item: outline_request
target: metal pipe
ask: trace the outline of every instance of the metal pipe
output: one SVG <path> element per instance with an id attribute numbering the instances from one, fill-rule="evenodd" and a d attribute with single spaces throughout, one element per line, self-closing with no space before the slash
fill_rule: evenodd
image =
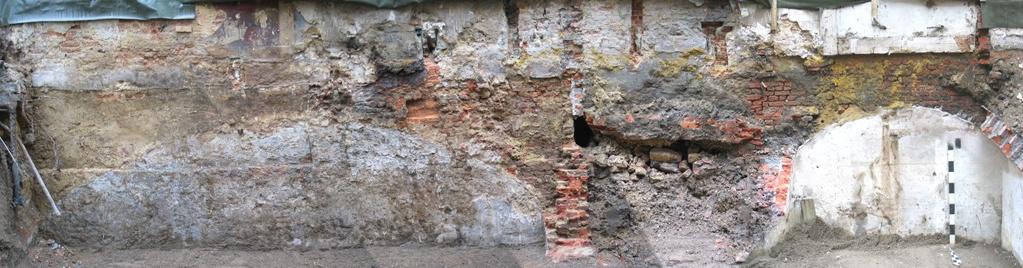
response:
<path id="1" fill-rule="evenodd" d="M 21 140 L 14 136 L 14 142 L 18 144 L 22 151 L 25 153 L 28 164 L 31 169 L 36 180 L 40 185 L 45 195 L 53 210 L 55 216 L 59 216 L 61 215 L 60 211 L 48 189 L 38 170 L 30 156 L 27 148 Z M 13 133 L 12 129 L 6 125 L 0 122 L 0 127 L 9 132 Z"/>
<path id="2" fill-rule="evenodd" d="M 8 154 L 11 158 L 12 162 L 10 166 L 11 170 L 17 171 L 19 172 L 10 172 L 11 176 L 13 185 L 14 196 L 13 200 L 16 205 L 24 205 L 24 199 L 21 194 L 22 186 L 22 182 L 20 165 L 17 164 L 16 156 L 5 143 L 5 148 L 8 152 Z M 8 115 L 8 122 L 16 122 L 16 112 L 12 110 Z M 15 137 L 15 133 L 9 131 L 10 138 L 13 140 Z"/>
<path id="3" fill-rule="evenodd" d="M 777 0 L 771 0 L 770 2 L 771 30 L 772 33 L 776 33 L 778 30 L 778 4 Z"/>
<path id="4" fill-rule="evenodd" d="M 0 144 L 2 144 L 4 149 L 11 158 L 12 164 L 11 166 L 13 171 L 11 176 L 15 176 L 20 174 L 20 167 L 17 162 L 15 154 L 11 150 L 7 143 L 0 138 Z M 21 189 L 20 184 L 20 180 L 14 180 L 14 186 L 15 204 L 21 205 L 23 201 L 21 197 L 19 192 Z"/>

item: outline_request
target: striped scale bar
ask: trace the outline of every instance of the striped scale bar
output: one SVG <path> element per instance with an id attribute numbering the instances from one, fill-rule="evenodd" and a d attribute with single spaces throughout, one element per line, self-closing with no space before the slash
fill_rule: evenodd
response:
<path id="1" fill-rule="evenodd" d="M 948 222 L 949 246 L 950 254 L 953 265 L 958 266 L 961 264 L 961 260 L 954 250 L 954 247 L 956 242 L 955 227 L 956 212 L 955 199 L 955 151 L 962 148 L 961 139 L 955 138 L 954 143 L 947 143 L 947 165 L 948 173 L 947 177 L 948 191 Z"/>

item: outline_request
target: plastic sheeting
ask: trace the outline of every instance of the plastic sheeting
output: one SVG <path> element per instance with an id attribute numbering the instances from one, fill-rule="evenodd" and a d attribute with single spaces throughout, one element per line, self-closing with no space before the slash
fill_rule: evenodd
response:
<path id="1" fill-rule="evenodd" d="M 777 0 L 778 6 L 780 8 L 800 9 L 809 10 L 813 10 L 825 8 L 835 8 L 869 2 L 869 0 Z M 769 7 L 770 5 L 770 0 L 754 0 L 756 2 Z"/>
<path id="2" fill-rule="evenodd" d="M 88 20 L 117 19 L 133 19 L 137 20 L 154 19 L 194 19 L 195 15 L 194 5 L 175 0 L 0 0 L 0 25 L 4 25 L 37 22 L 81 21 Z"/>
<path id="3" fill-rule="evenodd" d="M 346 0 L 350 2 L 355 2 L 367 4 L 382 8 L 391 7 L 398 7 L 414 3 L 419 3 L 425 0 Z"/>
<path id="4" fill-rule="evenodd" d="M 981 12 L 983 28 L 1023 28 L 1023 0 L 987 0 L 982 3 Z M 778 4 L 779 8 L 801 9 L 807 9 L 811 10 L 827 8 L 836 8 L 869 2 L 869 0 L 778 0 Z M 770 0 L 752 0 L 755 2 L 765 6 L 770 6 Z"/>
<path id="5" fill-rule="evenodd" d="M 988 0 L 982 3 L 982 26 L 985 28 L 1023 28 L 1023 0 Z"/>
<path id="6" fill-rule="evenodd" d="M 112 19 L 129 19 L 136 20 L 159 19 L 195 19 L 194 3 L 230 3 L 245 2 L 241 0 L 0 0 L 0 25 L 41 22 L 80 21 Z M 394 8 L 410 4 L 422 2 L 426 0 L 334 0 L 339 1 L 360 3 L 374 6 L 380 8 Z"/>
<path id="7" fill-rule="evenodd" d="M 349 2 L 360 3 L 374 6 L 380 8 L 395 8 L 411 4 L 424 2 L 426 0 L 332 0 L 337 2 Z M 238 2 L 241 0 L 183 0 L 183 2 L 188 3 L 225 3 Z M 320 1 L 330 2 L 331 0 L 322 0 Z"/>

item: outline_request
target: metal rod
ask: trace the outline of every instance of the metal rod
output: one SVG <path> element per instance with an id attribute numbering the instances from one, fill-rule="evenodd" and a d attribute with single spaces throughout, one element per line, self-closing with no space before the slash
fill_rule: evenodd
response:
<path id="1" fill-rule="evenodd" d="M 55 216 L 59 216 L 61 215 L 60 211 L 58 207 L 52 197 L 44 181 L 39 173 L 37 168 L 34 163 L 25 145 L 15 136 L 13 142 L 17 143 L 19 148 L 25 153 L 28 164 L 31 169 L 36 180 L 40 185 L 45 195 L 53 210 Z M 14 132 L 6 125 L 0 122 L 0 127 L 9 132 Z"/>
<path id="2" fill-rule="evenodd" d="M 13 162 L 15 166 L 17 166 L 17 162 L 16 157 L 10 149 L 10 148 L 6 142 L 1 139 L 0 140 L 0 144 L 2 144 L 4 149 L 12 158 L 12 162 Z"/>

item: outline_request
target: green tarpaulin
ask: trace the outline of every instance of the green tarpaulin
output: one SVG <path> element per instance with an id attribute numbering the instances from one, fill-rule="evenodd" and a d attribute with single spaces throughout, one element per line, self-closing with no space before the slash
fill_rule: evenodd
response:
<path id="1" fill-rule="evenodd" d="M 0 25 L 36 22 L 73 21 L 111 19 L 193 19 L 195 15 L 194 6 L 174 0 L 0 0 Z"/>
<path id="2" fill-rule="evenodd" d="M 37 22 L 80 21 L 111 19 L 131 19 L 135 20 L 158 19 L 194 19 L 195 15 L 194 3 L 219 3 L 246 2 L 243 0 L 0 0 L 0 25 L 4 25 Z M 424 1 L 426 0 L 335 0 L 340 1 L 361 3 L 383 8 L 393 8 Z"/>
<path id="3" fill-rule="evenodd" d="M 982 26 L 985 28 L 1023 28 L 1023 0 L 988 0 L 982 3 Z"/>
<path id="4" fill-rule="evenodd" d="M 334 0 L 332 1 L 344 2 L 349 2 L 360 3 L 374 6 L 380 8 L 394 8 L 399 7 L 410 4 L 423 2 L 426 0 Z M 225 3 L 238 2 L 241 0 L 183 0 L 183 2 L 188 3 Z M 325 1 L 330 1 L 332 0 L 322 0 Z"/>
<path id="5" fill-rule="evenodd" d="M 372 5 L 377 7 L 384 8 L 390 8 L 397 7 L 414 3 L 419 3 L 425 0 L 345 0 L 351 2 L 355 2 Z"/>
<path id="6" fill-rule="evenodd" d="M 34 22 L 77 21 L 111 19 L 133 19 L 137 20 L 154 19 L 193 19 L 195 15 L 194 3 L 219 3 L 244 2 L 241 0 L 0 0 L 0 25 L 16 24 Z M 1023 0 L 988 0 L 982 3 L 983 27 L 988 28 L 1002 27 L 1009 28 L 1023 28 Z M 869 2 L 869 0 L 778 0 L 779 8 L 804 9 L 835 8 Z M 333 1 L 355 2 L 383 8 L 393 8 L 415 3 L 419 3 L 426 0 L 335 0 Z M 753 0 L 765 6 L 770 6 L 770 0 Z"/>
<path id="7" fill-rule="evenodd" d="M 812 10 L 824 8 L 835 8 L 869 2 L 869 0 L 778 0 L 777 2 L 779 8 L 801 9 L 807 9 Z M 770 5 L 770 0 L 755 0 L 756 2 L 769 7 Z"/>

